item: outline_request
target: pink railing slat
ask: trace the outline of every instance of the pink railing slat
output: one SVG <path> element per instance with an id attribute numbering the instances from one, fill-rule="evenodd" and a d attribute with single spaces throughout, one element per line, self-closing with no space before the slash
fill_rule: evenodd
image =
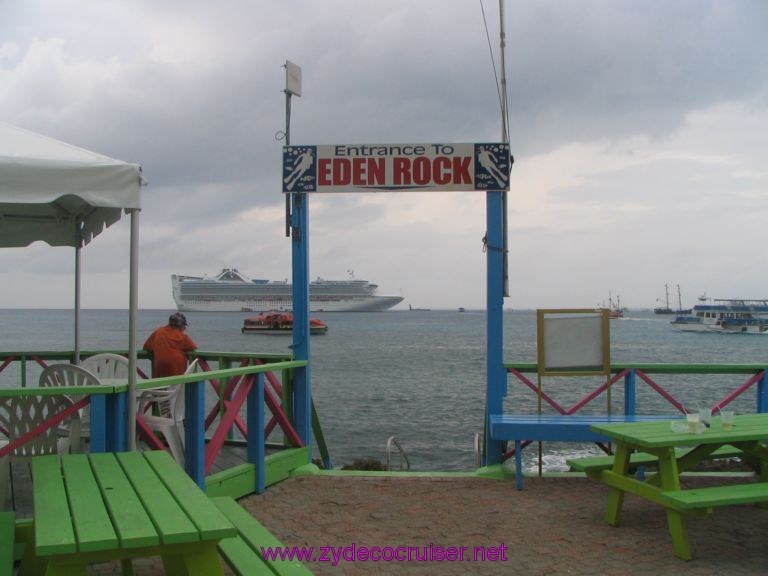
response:
<path id="1" fill-rule="evenodd" d="M 0 364 L 0 372 L 1 372 L 9 365 L 17 359 L 13 356 L 9 356 L 1 366 Z"/>
<path id="2" fill-rule="evenodd" d="M 610 386 L 623 377 L 628 373 L 627 368 L 621 372 L 617 374 L 584 398 L 565 411 L 568 415 L 572 414 L 590 402 L 598 396 Z"/>
<path id="3" fill-rule="evenodd" d="M 680 412 L 687 413 L 687 411 L 683 405 L 679 402 L 670 394 L 648 376 L 640 370 L 636 370 L 636 374 L 652 388 L 670 403 L 677 408 Z"/>
<path id="4" fill-rule="evenodd" d="M 137 413 L 136 418 L 137 431 L 142 438 L 152 449 L 159 450 L 165 450 L 166 448 L 165 444 L 157 437 L 152 429 L 147 425 L 145 420 Z"/>
<path id="5" fill-rule="evenodd" d="M 232 401 L 227 404 L 224 414 L 221 418 L 219 425 L 214 433 L 205 450 L 205 466 L 204 470 L 207 475 L 225 441 L 228 432 L 235 420 L 255 381 L 255 375 L 251 374 L 242 379 L 242 381 L 236 392 Z"/>
<path id="6" fill-rule="evenodd" d="M 522 374 L 514 368 L 507 369 L 530 388 L 538 395 L 539 393 L 538 387 L 534 384 Z M 567 412 L 563 407 L 542 391 L 540 397 L 561 414 L 565 414 Z"/>
<path id="7" fill-rule="evenodd" d="M 725 397 L 713 407 L 713 410 L 719 410 L 726 406 L 736 398 L 764 377 L 764 371 L 761 371 L 750 378 L 741 386 L 729 394 Z"/>
<path id="8" fill-rule="evenodd" d="M 295 447 L 303 447 L 304 445 L 301 439 L 289 420 L 282 407 L 271 391 L 265 387 L 265 402 L 280 426 L 284 433 Z"/>

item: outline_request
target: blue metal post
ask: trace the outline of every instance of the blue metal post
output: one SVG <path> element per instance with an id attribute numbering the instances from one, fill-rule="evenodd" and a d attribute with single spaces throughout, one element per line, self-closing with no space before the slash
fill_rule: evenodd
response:
<path id="1" fill-rule="evenodd" d="M 205 464 L 204 413 L 204 381 L 185 383 L 185 418 L 184 422 L 185 432 L 185 469 L 188 474 L 198 485 L 201 489 L 205 491 Z"/>
<path id="2" fill-rule="evenodd" d="M 109 394 L 106 397 L 106 451 L 113 452 L 121 452 L 126 450 L 127 446 L 126 408 L 127 392 Z"/>
<path id="3" fill-rule="evenodd" d="M 294 425 L 298 434 L 306 446 L 310 448 L 310 460 L 312 439 L 311 410 L 310 348 L 309 313 L 309 257 L 308 194 L 298 193 L 293 195 L 292 230 L 292 268 L 293 326 L 293 353 L 296 360 L 307 360 L 307 366 L 295 369 L 293 384 L 293 411 Z"/>
<path id="4" fill-rule="evenodd" d="M 256 479 L 255 493 L 263 493 L 265 489 L 265 462 L 264 405 L 264 374 L 259 372 L 256 376 L 256 382 L 250 391 L 247 398 L 247 416 L 248 438 L 247 450 L 248 462 L 255 465 Z"/>
<path id="5" fill-rule="evenodd" d="M 768 376 L 768 368 L 764 368 L 763 376 L 757 381 L 757 413 L 764 413 L 768 412 L 768 383 L 765 381 Z"/>
<path id="6" fill-rule="evenodd" d="M 636 404 L 636 370 L 631 368 L 624 377 L 624 399 L 625 409 L 624 411 L 625 415 L 634 415 L 637 413 Z"/>
<path id="7" fill-rule="evenodd" d="M 106 405 L 105 394 L 98 394 L 92 393 L 90 396 L 90 451 L 93 453 L 105 452 L 107 444 L 106 415 Z"/>
<path id="8" fill-rule="evenodd" d="M 507 392 L 507 375 L 503 363 L 503 309 L 504 287 L 503 269 L 504 265 L 503 240 L 503 191 L 488 191 L 486 195 L 487 227 L 486 237 L 487 241 L 487 372 L 486 405 L 485 446 L 484 465 L 499 464 L 504 448 L 504 442 L 490 439 L 490 414 L 501 414 L 503 410 L 503 400 Z"/>

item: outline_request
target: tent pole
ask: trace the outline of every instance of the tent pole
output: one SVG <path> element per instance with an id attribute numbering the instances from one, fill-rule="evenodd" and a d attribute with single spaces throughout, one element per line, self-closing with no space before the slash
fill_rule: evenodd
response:
<path id="1" fill-rule="evenodd" d="M 136 447 L 136 423 L 135 419 L 136 403 L 136 385 L 137 373 L 136 369 L 137 359 L 137 322 L 138 300 L 138 242 L 139 220 L 139 209 L 130 209 L 131 221 L 130 246 L 129 315 L 129 382 L 127 416 L 127 451 L 134 451 Z"/>
<path id="2" fill-rule="evenodd" d="M 76 221 L 75 268 L 74 307 L 74 346 L 73 361 L 75 365 L 80 365 L 80 314 L 81 292 L 81 238 L 79 233 L 80 223 Z"/>

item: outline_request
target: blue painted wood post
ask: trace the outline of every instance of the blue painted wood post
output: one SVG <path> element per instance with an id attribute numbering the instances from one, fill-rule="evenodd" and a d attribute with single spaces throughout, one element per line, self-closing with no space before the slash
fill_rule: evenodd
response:
<path id="1" fill-rule="evenodd" d="M 90 451 L 94 453 L 106 452 L 107 444 L 106 413 L 106 394 L 90 394 Z"/>
<path id="2" fill-rule="evenodd" d="M 637 413 L 636 400 L 636 369 L 630 369 L 624 377 L 624 404 L 625 408 L 624 411 L 625 415 L 634 415 Z"/>
<path id="3" fill-rule="evenodd" d="M 637 414 L 636 394 L 636 369 L 630 369 L 624 377 L 624 415 L 633 415 Z M 645 479 L 645 468 L 642 466 L 638 466 L 636 473 L 636 477 L 641 481 Z"/>
<path id="4" fill-rule="evenodd" d="M 255 465 L 256 478 L 255 487 L 256 493 L 263 493 L 265 489 L 265 470 L 266 466 L 264 410 L 264 374 L 259 372 L 256 376 L 256 382 L 249 392 L 247 399 L 247 425 L 248 435 L 247 452 L 248 462 Z"/>
<path id="5" fill-rule="evenodd" d="M 111 452 L 122 452 L 127 450 L 127 424 L 126 420 L 127 392 L 119 392 L 106 395 L 106 428 L 105 432 L 106 436 L 106 451 Z"/>
<path id="6" fill-rule="evenodd" d="M 293 423 L 299 436 L 307 447 L 310 447 L 309 453 L 311 458 L 312 429 L 311 424 L 311 380 L 310 376 L 309 285 L 309 256 L 308 193 L 295 193 L 293 197 L 293 211 L 291 215 L 292 263 L 293 332 L 293 353 L 296 360 L 307 360 L 307 366 L 295 369 L 293 381 Z"/>
<path id="7" fill-rule="evenodd" d="M 499 464 L 506 443 L 490 439 L 490 414 L 501 414 L 503 410 L 503 400 L 507 392 L 507 374 L 503 364 L 503 306 L 504 290 L 503 267 L 504 256 L 503 251 L 503 191 L 487 191 L 486 196 L 487 230 L 486 234 L 487 244 L 487 367 L 485 445 L 484 465 Z"/>
<path id="8" fill-rule="evenodd" d="M 204 413 L 204 381 L 185 383 L 185 419 L 184 423 L 185 431 L 185 469 L 187 473 L 198 485 L 201 489 L 205 491 L 205 464 Z"/>
<path id="9" fill-rule="evenodd" d="M 768 376 L 768 368 L 764 368 L 763 375 L 757 382 L 757 404 L 756 408 L 758 413 L 764 413 L 768 412 L 768 383 L 765 381 Z"/>

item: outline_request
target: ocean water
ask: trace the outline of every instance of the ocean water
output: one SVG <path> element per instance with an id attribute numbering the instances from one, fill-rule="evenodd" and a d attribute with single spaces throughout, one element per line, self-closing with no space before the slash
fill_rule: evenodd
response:
<path id="1" fill-rule="evenodd" d="M 439 311 L 315 314 L 329 324 L 329 333 L 311 338 L 313 394 L 335 467 L 361 457 L 385 460 L 387 439 L 393 435 L 407 452 L 413 470 L 471 470 L 474 466 L 474 435 L 482 433 L 485 396 L 485 311 Z M 646 312 L 629 312 L 627 317 L 611 322 L 611 352 L 613 362 L 664 363 L 767 363 L 768 338 L 761 335 L 735 335 L 680 333 L 669 325 L 670 318 Z M 72 350 L 73 311 L 67 310 L 0 309 L 0 352 Z M 211 351 L 290 352 L 291 337 L 240 333 L 245 313 L 189 313 L 189 333 L 201 349 Z M 747 380 L 747 376 L 651 376 L 688 407 L 711 406 Z M 127 349 L 128 312 L 124 310 L 83 310 L 81 320 L 82 350 Z M 535 311 L 505 312 L 505 361 L 535 362 Z M 572 404 L 601 383 L 597 377 L 567 378 L 545 378 L 541 387 L 564 407 Z M 582 452 L 597 453 L 594 446 L 548 443 L 544 445 L 544 467 L 549 470 L 563 469 L 565 458 Z M 512 412 L 536 412 L 536 395 L 511 375 L 505 410 Z M 673 414 L 672 408 L 638 378 L 638 413 Z M 166 323 L 171 310 L 142 310 L 139 314 L 139 346 L 156 326 Z M 733 404 L 737 412 L 751 412 L 756 408 L 754 387 Z M 13 366 L 0 373 L 0 387 L 17 386 L 19 372 Z M 613 394 L 613 411 L 621 411 L 623 388 L 619 382 Z M 526 450 L 524 464 L 529 469 L 537 465 L 536 450 Z M 603 395 L 584 410 L 602 412 L 607 408 Z M 536 384 L 535 373 L 527 376 Z M 400 463 L 395 452 L 392 463 Z"/>

